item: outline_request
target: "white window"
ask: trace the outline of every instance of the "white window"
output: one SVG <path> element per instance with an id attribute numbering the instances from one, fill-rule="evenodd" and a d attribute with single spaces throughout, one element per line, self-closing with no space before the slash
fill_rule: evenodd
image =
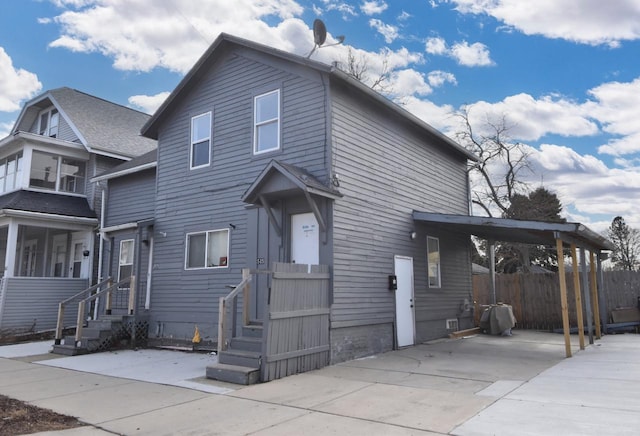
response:
<path id="1" fill-rule="evenodd" d="M 262 153 L 279 149 L 280 147 L 280 91 L 277 90 L 255 97 L 254 104 L 254 154 Z"/>
<path id="2" fill-rule="evenodd" d="M 212 115 L 211 111 L 203 114 L 196 116 L 191 119 L 191 151 L 190 168 L 192 169 L 210 165 L 211 135 Z"/>
<path id="3" fill-rule="evenodd" d="M 40 135 L 52 137 L 56 138 L 58 134 L 59 120 L 59 114 L 57 109 L 52 109 L 41 113 L 39 120 L 39 125 L 38 132 Z"/>
<path id="4" fill-rule="evenodd" d="M 29 186 L 36 188 L 81 194 L 85 193 L 85 162 L 80 160 L 34 151 L 32 155 L 30 178 Z"/>
<path id="5" fill-rule="evenodd" d="M 8 192 L 13 190 L 20 187 L 18 185 L 22 177 L 22 164 L 23 160 L 21 151 L 19 153 L 12 155 L 0 160 L 0 193 Z"/>
<path id="6" fill-rule="evenodd" d="M 186 243 L 185 269 L 216 268 L 223 268 L 228 266 L 229 238 L 229 232 L 226 228 L 222 230 L 214 230 L 205 232 L 191 233 L 187 234 Z"/>
<path id="7" fill-rule="evenodd" d="M 440 252 L 439 245 L 439 238 L 431 237 L 427 236 L 427 260 L 428 276 L 429 288 L 439 288 L 441 285 Z"/>
<path id="8" fill-rule="evenodd" d="M 134 247 L 134 239 L 129 239 L 120 241 L 119 261 L 118 274 L 118 282 L 126 278 L 130 277 L 133 273 Z M 121 288 L 127 288 L 130 286 L 124 286 Z"/>

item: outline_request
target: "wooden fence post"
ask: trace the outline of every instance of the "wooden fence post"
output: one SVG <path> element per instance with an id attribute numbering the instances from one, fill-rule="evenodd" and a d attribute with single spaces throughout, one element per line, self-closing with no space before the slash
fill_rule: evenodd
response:
<path id="1" fill-rule="evenodd" d="M 218 345 L 217 349 L 218 353 L 225 350 L 226 348 L 224 344 L 225 342 L 225 324 L 224 319 L 226 314 L 226 310 L 225 297 L 219 297 L 219 306 L 218 329 Z"/>
<path id="2" fill-rule="evenodd" d="M 578 327 L 580 349 L 585 350 L 584 329 L 584 325 L 580 285 L 579 272 L 579 265 L 577 259 L 577 248 L 575 244 L 571 244 L 571 250 L 573 273 L 572 272 L 575 297 L 576 311 L 576 315 Z"/>
<path id="3" fill-rule="evenodd" d="M 57 324 L 56 328 L 55 343 L 58 346 L 61 342 L 63 332 L 64 316 L 64 305 L 61 303 L 59 303 L 58 312 Z"/>
<path id="4" fill-rule="evenodd" d="M 560 238 L 556 238 L 556 247 L 558 259 L 558 267 L 561 302 L 562 318 L 564 334 L 565 347 L 566 357 L 571 357 L 572 355 L 571 347 L 570 330 L 567 297 L 567 291 L 565 270 L 563 248 L 563 243 Z"/>
<path id="5" fill-rule="evenodd" d="M 601 327 L 597 285 L 596 268 L 595 253 L 592 251 L 590 251 L 590 286 L 592 298 L 593 314 L 595 320 L 596 332 L 596 338 L 601 340 Z"/>
<path id="6" fill-rule="evenodd" d="M 244 287 L 243 292 L 243 325 L 249 325 L 250 317 L 250 284 L 251 283 L 247 282 Z M 243 281 L 250 276 L 250 271 L 247 267 L 242 270 L 242 279 Z"/>
<path id="7" fill-rule="evenodd" d="M 81 340 L 84 321 L 85 308 L 86 304 L 85 300 L 81 300 L 78 304 L 78 309 L 76 329 L 75 338 L 76 346 L 77 342 Z"/>
<path id="8" fill-rule="evenodd" d="M 134 313 L 136 293 L 136 279 L 135 281 L 136 276 L 132 275 L 130 279 L 129 295 L 128 306 L 128 313 L 129 315 L 133 315 Z"/>

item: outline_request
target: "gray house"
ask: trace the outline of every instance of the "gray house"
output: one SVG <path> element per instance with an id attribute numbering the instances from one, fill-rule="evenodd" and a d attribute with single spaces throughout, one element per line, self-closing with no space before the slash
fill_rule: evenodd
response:
<path id="1" fill-rule="evenodd" d="M 9 136 L 0 141 L 0 261 L 3 266 L 0 283 L 0 329 L 23 330 L 43 330 L 55 327 L 58 302 L 86 288 L 97 272 L 94 252 L 99 251 L 95 231 L 100 225 L 101 194 L 98 185 L 89 182 L 91 177 L 156 147 L 155 141 L 139 136 L 139 128 L 149 119 L 148 115 L 69 88 L 60 88 L 45 92 L 25 104 Z"/>
<path id="2" fill-rule="evenodd" d="M 151 340 L 191 343 L 196 327 L 203 340 L 215 343 L 221 332 L 221 299 L 244 288 L 246 275 L 253 276 L 241 313 L 251 326 L 286 317 L 326 316 L 326 321 L 313 327 L 327 342 L 313 347 L 324 352 L 325 362 L 306 366 L 335 363 L 443 336 L 465 325 L 461 308 L 471 296 L 470 237 L 437 229 L 413 218 L 414 211 L 456 214 L 468 214 L 467 164 L 474 156 L 438 131 L 334 67 L 222 33 L 142 129 L 142 135 L 158 141 L 157 160 L 127 163 L 96 178 L 108 182 L 108 207 L 102 233 L 113 238 L 111 259 L 121 259 L 120 249 L 139 254 L 131 269 L 142 275 L 138 304 L 148 316 Z M 277 275 L 301 279 L 306 273 L 327 283 L 326 308 L 293 310 L 292 315 L 273 313 Z M 300 352 L 281 352 L 281 358 L 300 356 Z M 272 272 L 288 263 L 289 273 Z M 153 198 L 153 215 L 143 212 L 148 206 Z M 120 266 L 111 261 L 111 275 Z M 294 301 L 303 291 L 288 298 Z"/>

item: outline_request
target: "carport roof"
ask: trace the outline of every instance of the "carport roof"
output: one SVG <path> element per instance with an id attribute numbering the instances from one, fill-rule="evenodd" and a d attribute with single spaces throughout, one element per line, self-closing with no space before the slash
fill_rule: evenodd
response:
<path id="1" fill-rule="evenodd" d="M 509 219 L 488 217 L 433 213 L 413 211 L 413 220 L 427 223 L 431 226 L 449 231 L 467 234 L 490 240 L 545 245 L 555 245 L 557 239 L 591 250 L 613 250 L 614 246 L 609 240 L 580 223 L 560 223 Z"/>

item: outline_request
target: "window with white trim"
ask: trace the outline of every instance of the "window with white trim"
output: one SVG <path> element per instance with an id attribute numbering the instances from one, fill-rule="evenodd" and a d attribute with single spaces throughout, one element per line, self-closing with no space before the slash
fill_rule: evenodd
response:
<path id="1" fill-rule="evenodd" d="M 67 157 L 59 156 L 37 151 L 33 151 L 32 156 L 29 186 L 35 188 L 74 193 L 80 194 L 84 194 L 85 190 L 86 163 L 80 160 Z"/>
<path id="2" fill-rule="evenodd" d="M 212 113 L 212 112 L 208 112 L 191 118 L 191 136 L 190 159 L 190 168 L 193 169 L 210 165 L 211 149 Z"/>
<path id="3" fill-rule="evenodd" d="M 119 261 L 118 268 L 118 282 L 133 275 L 133 271 L 134 251 L 134 239 L 129 239 L 120 241 Z M 122 288 L 128 288 L 131 286 L 129 285 L 119 287 Z"/>
<path id="4" fill-rule="evenodd" d="M 20 187 L 19 185 L 22 177 L 22 171 L 23 159 L 22 151 L 9 156 L 0 160 L 0 193 L 8 192 Z"/>
<path id="5" fill-rule="evenodd" d="M 438 238 L 427 236 L 427 260 L 428 278 L 429 288 L 441 288 L 441 268 L 439 242 Z"/>
<path id="6" fill-rule="evenodd" d="M 220 268 L 224 268 L 228 267 L 229 240 L 229 233 L 228 229 L 223 229 L 201 232 L 187 233 L 186 241 L 185 269 Z"/>
<path id="7" fill-rule="evenodd" d="M 280 149 L 280 89 L 254 97 L 254 154 L 258 154 Z"/>
<path id="8" fill-rule="evenodd" d="M 58 110 L 54 108 L 41 113 L 39 120 L 38 132 L 40 135 L 52 137 L 56 138 L 58 134 L 59 120 L 59 114 Z"/>

